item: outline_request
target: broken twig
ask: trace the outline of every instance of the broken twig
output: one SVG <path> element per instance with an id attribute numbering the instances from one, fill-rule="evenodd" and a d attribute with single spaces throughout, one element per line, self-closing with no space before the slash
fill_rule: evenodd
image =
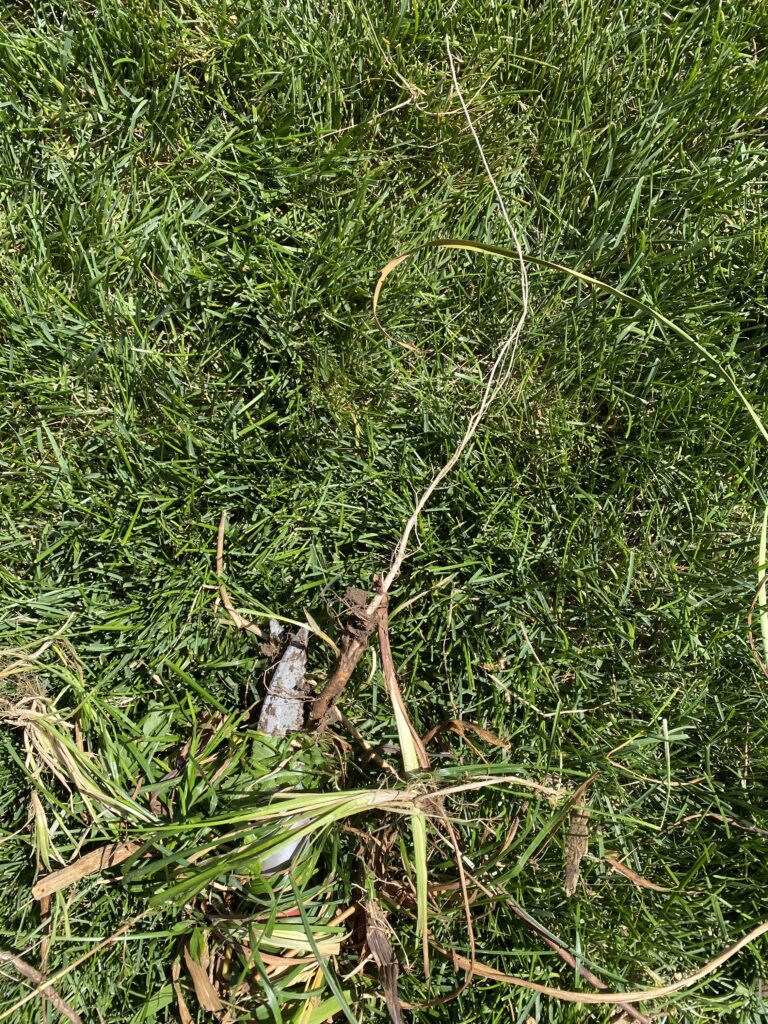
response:
<path id="1" fill-rule="evenodd" d="M 378 613 L 384 593 L 380 592 L 367 604 L 367 593 L 357 588 L 348 588 L 345 597 L 348 614 L 340 644 L 340 653 L 323 691 L 311 706 L 309 716 L 311 721 L 317 724 L 322 722 L 335 702 L 345 689 L 354 670 L 368 646 L 370 637 L 376 628 Z"/>

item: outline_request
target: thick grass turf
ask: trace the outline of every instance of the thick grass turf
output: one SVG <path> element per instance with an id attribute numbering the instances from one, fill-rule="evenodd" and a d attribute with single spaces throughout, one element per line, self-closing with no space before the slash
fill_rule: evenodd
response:
<path id="1" fill-rule="evenodd" d="M 440 235 L 510 242 L 450 81 L 444 38 L 450 34 L 467 100 L 505 200 L 530 252 L 579 268 L 652 303 L 685 326 L 734 372 L 759 410 L 768 384 L 766 125 L 768 14 L 763 4 L 585 0 L 409 2 L 22 2 L 0 7 L 0 384 L 3 399 L 0 459 L 0 637 L 5 648 L 37 643 L 62 628 L 84 671 L 63 702 L 137 750 L 169 720 L 167 746 L 212 699 L 233 712 L 254 700 L 266 660 L 255 641 L 214 615 L 216 527 L 228 509 L 227 576 L 237 606 L 301 619 L 305 608 L 330 632 L 347 584 L 367 586 L 388 559 L 416 496 L 461 436 L 496 348 L 521 310 L 513 265 L 466 254 L 431 253 L 397 272 L 381 302 L 387 329 L 420 348 L 415 354 L 379 334 L 369 312 L 378 269 L 396 253 Z M 475 864 L 494 854 L 516 815 L 520 829 L 493 872 L 494 883 L 582 954 L 611 987 L 640 987 L 695 969 L 765 915 L 766 688 L 749 650 L 746 618 L 755 585 L 767 453 L 747 415 L 702 358 L 633 309 L 550 272 L 531 271 L 531 312 L 511 385 L 425 516 L 391 605 L 419 597 L 392 618 L 393 645 L 408 706 L 421 732 L 449 717 L 475 721 L 511 742 L 508 754 L 482 749 L 544 782 L 574 786 L 590 775 L 591 846 L 575 896 L 563 895 L 563 831 L 550 808 L 488 793 L 465 811 L 460 837 Z M 176 1012 L 169 968 L 178 952 L 172 926 L 158 916 L 134 938 L 71 974 L 61 990 L 88 1021 L 172 1021 Z M 18 758 L 19 735 L 3 730 L 0 944 L 39 962 L 40 921 L 30 895 L 36 864 L 28 822 L 30 782 Z M 662 1003 L 660 1021 L 763 1020 L 765 943 L 748 949 L 697 990 Z M 585 987 L 498 898 L 474 903 L 481 959 L 536 980 Z M 480 981 L 450 1005 L 416 1012 L 417 1021 L 609 1021 L 611 1010 L 572 1006 Z M 142 895 L 97 883 L 72 903 L 56 903 L 49 964 L 61 967 L 142 907 Z M 396 732 L 380 678 L 362 668 L 342 707 L 371 742 L 392 743 Z M 358 975 L 348 997 L 360 1019 L 385 1019 L 374 976 Z M 409 915 L 394 918 L 414 975 L 402 984 L 404 998 L 425 998 Z M 334 847 L 337 892 L 354 894 L 354 836 Z M 448 905 L 434 925 L 442 940 L 467 948 L 459 911 Z M 609 868 L 609 854 L 670 892 L 642 889 Z M 436 845 L 431 858 L 436 879 L 456 878 L 449 850 Z M 276 1019 L 274 1004 L 252 997 L 239 1019 Z M 75 817 L 54 839 L 67 860 L 79 842 Z M 0 979 L 4 1007 L 27 991 L 10 969 Z M 448 992 L 454 972 L 437 958 L 434 987 Z M 13 1020 L 39 1021 L 40 1003 L 32 1001 Z M 309 657 L 317 673 L 330 665 L 320 643 Z"/>

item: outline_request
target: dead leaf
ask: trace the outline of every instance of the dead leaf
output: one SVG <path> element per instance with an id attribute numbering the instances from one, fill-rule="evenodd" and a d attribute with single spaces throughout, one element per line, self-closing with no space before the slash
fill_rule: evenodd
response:
<path id="1" fill-rule="evenodd" d="M 174 962 L 172 969 L 172 985 L 176 996 L 179 1016 L 179 1024 L 193 1024 L 193 1018 L 188 1008 L 179 982 L 181 970 L 181 965 L 179 960 Z"/>
<path id="2" fill-rule="evenodd" d="M 165 808 L 158 796 L 156 791 L 151 791 L 149 794 L 149 806 L 150 810 L 155 816 L 162 817 L 165 813 Z"/>
<path id="3" fill-rule="evenodd" d="M 215 1014 L 219 1014 L 225 1011 L 225 1007 L 214 987 L 209 977 L 206 966 L 196 961 L 192 956 L 188 946 L 184 947 L 184 960 L 195 990 L 196 996 L 201 1009 Z"/>
<path id="4" fill-rule="evenodd" d="M 388 936 L 389 926 L 382 908 L 376 901 L 370 900 L 365 904 L 366 936 L 368 947 L 377 966 L 388 1011 L 393 1024 L 403 1024 L 403 1020 L 397 986 L 399 970 L 399 965 Z"/>
<path id="5" fill-rule="evenodd" d="M 128 841 L 107 844 L 81 857 L 76 861 L 40 879 L 32 889 L 32 896 L 40 901 L 90 875 L 113 867 L 123 862 L 140 849 L 139 844 Z"/>
<path id="6" fill-rule="evenodd" d="M 580 877 L 580 864 L 588 849 L 589 825 L 589 811 L 585 808 L 579 808 L 572 814 L 570 824 L 565 843 L 565 868 L 564 891 L 566 896 L 570 897 L 575 893 Z"/>

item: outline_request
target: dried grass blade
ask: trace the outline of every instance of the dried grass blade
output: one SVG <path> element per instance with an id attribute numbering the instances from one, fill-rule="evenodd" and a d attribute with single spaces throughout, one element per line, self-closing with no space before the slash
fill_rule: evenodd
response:
<path id="1" fill-rule="evenodd" d="M 397 988 L 399 965 L 393 948 L 388 937 L 388 928 L 385 916 L 378 902 L 371 898 L 365 904 L 366 934 L 367 944 L 377 966 L 389 1015 L 394 1024 L 403 1024 L 403 1020 Z"/>
<path id="2" fill-rule="evenodd" d="M 224 538 L 227 522 L 227 511 L 222 511 L 217 536 L 217 574 L 219 581 L 219 597 L 225 609 L 236 628 L 250 632 L 259 637 L 263 637 L 263 631 L 257 626 L 246 619 L 235 609 L 228 591 L 224 582 Z"/>
<path id="3" fill-rule="evenodd" d="M 674 891 L 673 888 L 662 886 L 648 880 L 641 876 L 614 857 L 607 855 L 603 858 L 611 867 L 615 871 L 623 875 L 634 883 L 638 887 L 657 892 L 665 893 Z"/>
<path id="4" fill-rule="evenodd" d="M 504 749 L 509 749 L 510 744 L 485 728 L 461 719 L 448 719 L 429 730 L 423 738 L 422 742 L 425 747 L 438 735 L 447 730 L 455 733 L 464 739 L 469 731 L 479 739 L 493 746 Z"/>
<path id="5" fill-rule="evenodd" d="M 19 974 L 36 984 L 38 988 L 37 994 L 50 1003 L 73 1024 L 83 1024 L 82 1018 L 77 1013 L 52 987 L 52 982 L 46 982 L 45 976 L 34 967 L 20 957 L 7 951 L 0 951 L 0 962 L 5 962 L 11 964 Z"/>
<path id="6" fill-rule="evenodd" d="M 193 1018 L 186 1003 L 180 983 L 180 976 L 181 968 L 180 961 L 177 960 L 173 965 L 172 970 L 172 986 L 176 997 L 179 1020 L 179 1024 L 194 1024 Z"/>
<path id="7" fill-rule="evenodd" d="M 722 380 L 726 382 L 754 423 L 764 440 L 768 443 L 768 429 L 757 411 L 739 385 L 732 371 L 723 365 L 709 349 L 693 337 L 689 332 L 648 303 L 629 294 L 614 286 L 574 268 L 526 253 L 523 260 L 535 266 L 556 271 L 589 286 L 618 298 L 670 330 L 699 352 Z M 375 317 L 383 285 L 389 275 L 408 258 L 422 251 L 435 248 L 446 248 L 497 256 L 506 259 L 520 260 L 518 251 L 505 247 L 477 241 L 455 238 L 433 239 L 421 244 L 389 262 L 380 273 L 374 292 L 373 311 Z"/>
<path id="8" fill-rule="evenodd" d="M 141 848 L 139 844 L 131 841 L 124 841 L 107 844 L 82 856 L 76 861 L 40 879 L 32 889 L 32 897 L 37 900 L 42 900 L 75 883 L 88 875 L 108 869 L 125 861 Z"/>
<path id="9" fill-rule="evenodd" d="M 194 987 L 196 996 L 201 1009 L 216 1014 L 222 1012 L 225 1008 L 208 975 L 206 968 L 194 959 L 188 946 L 184 946 L 184 961 Z"/>
<path id="10" fill-rule="evenodd" d="M 477 961 L 473 965 L 469 959 L 436 946 L 442 953 L 452 958 L 456 967 L 465 970 L 473 970 L 474 974 L 491 980 L 537 992 L 563 1001 L 588 1005 L 612 1005 L 635 1003 L 660 999 L 691 987 L 711 974 L 744 948 L 768 932 L 768 921 L 764 921 L 720 954 L 692 973 L 670 984 L 649 989 L 618 992 L 585 993 L 548 986 L 510 975 Z"/>

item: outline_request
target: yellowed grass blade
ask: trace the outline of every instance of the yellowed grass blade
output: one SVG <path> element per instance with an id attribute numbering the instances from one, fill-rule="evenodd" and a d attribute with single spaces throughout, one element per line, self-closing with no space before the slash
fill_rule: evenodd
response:
<path id="1" fill-rule="evenodd" d="M 394 711 L 404 770 L 409 773 L 428 769 L 430 762 L 425 749 L 408 715 L 397 680 L 389 639 L 387 608 L 387 596 L 385 593 L 379 610 L 378 631 L 384 680 Z M 426 815 L 415 807 L 411 817 L 411 825 L 413 841 L 413 854 L 417 902 L 417 933 L 422 939 L 423 956 L 425 973 L 429 974 L 429 958 L 427 925 L 428 911 L 428 880 Z"/>
<path id="2" fill-rule="evenodd" d="M 324 632 L 307 609 L 304 609 L 304 614 L 306 619 L 306 623 L 314 634 L 331 648 L 336 657 L 340 657 L 340 651 L 337 645 L 328 634 Z"/>

